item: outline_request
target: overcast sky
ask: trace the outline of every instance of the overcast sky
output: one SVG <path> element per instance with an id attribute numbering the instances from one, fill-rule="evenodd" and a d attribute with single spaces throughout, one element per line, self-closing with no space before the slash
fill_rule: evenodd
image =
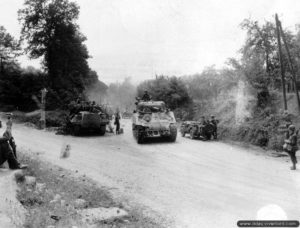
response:
<path id="1" fill-rule="evenodd" d="M 155 74 L 180 75 L 190 74 L 201 72 L 205 66 L 215 65 L 220 68 L 228 58 L 237 56 L 237 52 L 245 40 L 245 32 L 240 29 L 239 25 L 243 19 L 250 17 L 261 22 L 265 20 L 274 20 L 274 15 L 277 11 L 284 26 L 293 30 L 296 24 L 300 23 L 300 0 L 162 0 L 76 0 L 81 8 L 79 22 L 81 30 L 89 39 L 85 42 L 92 57 L 89 61 L 90 67 L 97 71 L 100 79 L 107 83 L 117 81 L 121 81 L 126 77 L 132 77 L 133 81 L 137 82 L 144 79 L 153 78 Z M 17 20 L 17 10 L 22 7 L 23 0 L 0 0 L 0 25 L 4 25 L 11 34 L 18 37 L 20 32 L 20 26 Z M 32 65 L 39 66 L 38 61 L 29 61 L 25 56 L 20 59 L 22 66 Z"/>

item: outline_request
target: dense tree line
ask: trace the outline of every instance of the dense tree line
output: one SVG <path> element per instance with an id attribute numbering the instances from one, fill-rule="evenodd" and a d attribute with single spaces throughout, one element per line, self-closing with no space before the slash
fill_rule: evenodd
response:
<path id="1" fill-rule="evenodd" d="M 188 92 L 188 89 L 184 81 L 179 78 L 175 76 L 171 77 L 160 75 L 162 76 L 156 76 L 156 78 L 152 80 L 147 80 L 139 84 L 137 88 L 137 95 L 142 98 L 144 91 L 148 91 L 154 101 L 155 100 L 164 101 L 169 108 L 175 111 L 177 118 L 183 119 L 187 119 L 192 118 L 192 113 L 191 111 L 193 102 Z"/>
<path id="2" fill-rule="evenodd" d="M 87 99 L 85 91 L 98 91 L 103 94 L 107 88 L 105 84 L 98 80 L 98 74 L 90 69 L 87 61 L 89 57 L 88 50 L 84 43 L 86 37 L 80 32 L 80 28 L 76 22 L 79 16 L 79 6 L 75 3 L 68 0 L 25 0 L 23 8 L 19 10 L 19 20 L 22 26 L 20 41 L 16 40 L 12 36 L 8 34 L 4 28 L 0 26 L 0 44 L 1 66 L 1 72 L 0 83 L 1 89 L 0 103 L 5 104 L 13 104 L 19 108 L 26 110 L 35 108 L 30 97 L 25 103 L 21 102 L 28 92 L 32 96 L 44 87 L 48 89 L 47 100 L 47 109 L 66 108 L 68 103 L 80 96 Z M 15 58 L 22 52 L 29 55 L 29 57 L 34 59 L 38 58 L 42 59 L 43 72 L 36 74 L 29 73 L 20 68 Z M 21 43 L 27 46 L 21 50 Z M 33 84 L 28 85 L 29 81 Z M 23 105 L 19 105 L 20 101 Z"/>

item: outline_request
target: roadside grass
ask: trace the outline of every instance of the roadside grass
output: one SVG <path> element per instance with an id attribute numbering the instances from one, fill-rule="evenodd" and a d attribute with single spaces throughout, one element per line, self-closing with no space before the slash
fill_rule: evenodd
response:
<path id="1" fill-rule="evenodd" d="M 115 202 L 107 189 L 100 187 L 92 180 L 83 175 L 82 177 L 72 172 L 46 162 L 42 161 L 36 157 L 32 157 L 27 154 L 20 154 L 20 161 L 29 165 L 24 175 L 36 177 L 36 186 L 29 186 L 24 184 L 20 184 L 20 188 L 17 193 L 17 198 L 28 212 L 24 226 L 26 228 L 59 227 L 98 227 L 128 227 L 132 228 L 143 227 L 162 227 L 157 222 L 143 215 L 141 210 L 136 208 L 124 209 L 123 205 Z M 84 208 L 97 208 L 99 207 L 109 208 L 112 207 L 117 207 L 127 211 L 129 215 L 119 218 L 115 218 L 98 222 L 90 226 L 88 220 L 83 221 L 79 211 Z M 86 203 L 79 207 L 75 200 L 83 199 Z"/>
<path id="2" fill-rule="evenodd" d="M 40 119 L 41 117 L 40 110 L 36 110 L 36 111 L 26 113 L 24 112 L 18 111 L 14 111 L 12 112 L 14 121 L 18 122 L 19 123 L 24 123 L 32 126 L 33 127 L 39 128 L 40 126 Z M 63 126 L 67 117 L 68 113 L 67 111 L 61 110 L 53 110 L 51 111 L 46 111 L 47 127 L 59 127 Z M 6 113 L 2 113 L 1 117 L 6 120 L 5 114 Z"/>

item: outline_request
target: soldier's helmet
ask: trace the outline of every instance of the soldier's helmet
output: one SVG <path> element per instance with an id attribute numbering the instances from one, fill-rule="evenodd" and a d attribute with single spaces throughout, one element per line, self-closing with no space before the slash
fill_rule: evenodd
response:
<path id="1" fill-rule="evenodd" d="M 294 131 L 295 130 L 295 126 L 294 125 L 290 125 L 288 128 L 289 130 Z"/>

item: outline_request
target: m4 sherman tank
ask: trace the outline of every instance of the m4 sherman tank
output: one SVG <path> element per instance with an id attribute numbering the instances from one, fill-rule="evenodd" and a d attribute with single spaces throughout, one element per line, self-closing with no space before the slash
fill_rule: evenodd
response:
<path id="1" fill-rule="evenodd" d="M 137 105 L 136 109 L 132 117 L 132 126 L 133 134 L 139 144 L 143 143 L 146 138 L 154 138 L 161 137 L 166 139 L 171 142 L 176 142 L 177 132 L 176 120 L 174 116 L 174 113 L 166 109 L 164 101 L 139 101 Z"/>

